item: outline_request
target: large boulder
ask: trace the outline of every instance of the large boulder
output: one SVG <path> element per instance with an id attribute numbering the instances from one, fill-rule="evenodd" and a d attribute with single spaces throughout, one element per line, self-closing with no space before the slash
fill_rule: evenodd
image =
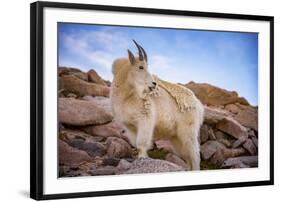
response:
<path id="1" fill-rule="evenodd" d="M 99 107 L 93 102 L 86 101 L 68 98 L 59 98 L 59 122 L 66 124 L 78 126 L 94 125 L 98 125 L 103 124 L 110 122 L 113 118 L 111 114 L 109 114 L 103 109 Z"/>
<path id="2" fill-rule="evenodd" d="M 242 105 L 240 104 L 236 104 L 238 105 L 240 110 L 238 112 L 234 117 L 238 122 L 247 127 L 250 128 L 255 129 L 253 130 L 258 131 L 258 109 L 255 107 Z"/>
<path id="3" fill-rule="evenodd" d="M 121 125 L 114 121 L 113 121 L 106 124 L 93 126 L 90 126 L 83 128 L 83 130 L 90 134 L 95 136 L 110 137 L 123 137 L 124 129 Z"/>
<path id="4" fill-rule="evenodd" d="M 88 78 L 89 81 L 97 84 L 103 85 L 107 85 L 104 81 L 97 73 L 95 70 L 92 69 L 87 72 Z"/>
<path id="5" fill-rule="evenodd" d="M 219 108 L 204 106 L 204 122 L 207 124 L 215 124 L 227 117 L 231 116 L 231 114 L 229 112 Z"/>
<path id="6" fill-rule="evenodd" d="M 233 91 L 228 91 L 214 86 L 209 84 L 204 83 L 200 83 L 190 82 L 189 83 L 185 85 L 187 87 L 193 91 L 198 98 L 203 104 L 210 105 L 218 106 L 219 105 L 224 105 L 234 103 L 239 103 L 245 105 L 249 105 L 249 104 L 245 98 L 241 97 L 238 96 L 237 92 Z"/>
<path id="7" fill-rule="evenodd" d="M 80 69 L 71 67 L 58 67 L 58 74 L 59 76 L 66 75 L 70 75 L 70 74 L 82 72 Z"/>
<path id="8" fill-rule="evenodd" d="M 108 86 L 102 85 L 97 84 L 88 82 L 81 79 L 74 75 L 63 75 L 60 80 L 60 87 L 65 90 L 76 94 L 81 96 L 85 95 L 102 96 L 108 97 L 109 96 L 109 92 L 110 90 Z"/>
<path id="9" fill-rule="evenodd" d="M 217 128 L 222 131 L 238 139 L 243 136 L 246 137 L 248 136 L 247 128 L 246 128 L 243 126 L 238 122 L 234 119 L 230 117 L 227 117 L 225 118 L 216 124 L 216 128 Z"/>
<path id="10" fill-rule="evenodd" d="M 83 99 L 82 100 L 90 101 L 94 103 L 94 104 L 100 108 L 104 109 L 107 113 L 112 115 L 113 116 L 111 105 L 110 99 L 106 97 L 98 96 L 92 97 L 94 96 L 85 96 L 81 98 Z"/>
<path id="11" fill-rule="evenodd" d="M 118 166 L 119 169 L 118 169 L 116 174 L 133 174 L 148 173 L 167 172 L 184 171 L 185 169 L 173 163 L 163 160 L 147 158 L 139 158 L 141 159 L 137 159 L 131 163 L 128 162 L 124 163 L 124 161 L 120 161 L 123 165 Z"/>

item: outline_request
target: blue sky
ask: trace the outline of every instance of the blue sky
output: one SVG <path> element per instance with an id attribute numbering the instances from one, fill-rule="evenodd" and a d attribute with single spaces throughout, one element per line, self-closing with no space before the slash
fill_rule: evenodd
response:
<path id="1" fill-rule="evenodd" d="M 127 57 L 127 48 L 137 54 L 137 50 L 132 41 L 133 38 L 146 50 L 148 57 L 149 71 L 163 79 L 178 83 L 187 83 L 191 81 L 202 83 L 208 83 L 229 90 L 233 90 L 237 91 L 239 95 L 245 97 L 252 105 L 257 105 L 258 101 L 258 33 L 223 32 L 190 30 L 147 28 L 93 25 L 79 24 L 59 23 L 59 66 L 77 67 L 84 71 L 91 69 L 95 69 L 104 79 L 112 80 L 111 66 L 113 61 L 119 57 Z"/>

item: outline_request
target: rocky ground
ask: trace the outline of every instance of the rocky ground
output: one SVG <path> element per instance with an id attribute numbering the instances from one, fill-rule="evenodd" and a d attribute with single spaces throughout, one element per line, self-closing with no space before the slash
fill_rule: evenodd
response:
<path id="1" fill-rule="evenodd" d="M 110 106 L 109 95 L 110 82 L 103 80 L 93 69 L 86 73 L 74 68 L 59 67 L 58 71 L 59 91 L 59 138 L 58 142 L 59 146 L 59 177 L 76 176 L 108 175 L 121 174 L 144 173 L 179 171 L 184 171 L 185 162 L 178 156 L 174 153 L 174 149 L 168 140 L 158 140 L 154 142 L 154 148 L 148 152 L 150 158 L 137 159 L 137 150 L 129 143 L 126 130 L 118 123 L 114 121 Z M 243 98 L 239 97 L 236 92 L 232 92 L 207 84 L 202 84 L 191 82 L 184 85 L 192 90 L 205 106 L 205 112 L 204 123 L 201 128 L 200 132 L 201 154 L 201 170 L 236 168 L 249 168 L 258 166 L 258 108 L 252 106 Z"/>

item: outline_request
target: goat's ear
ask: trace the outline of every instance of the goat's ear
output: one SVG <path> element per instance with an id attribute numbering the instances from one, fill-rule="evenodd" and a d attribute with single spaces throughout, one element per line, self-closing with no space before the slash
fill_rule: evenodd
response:
<path id="1" fill-rule="evenodd" d="M 128 57 L 131 64 L 134 65 L 136 61 L 134 56 L 130 50 L 128 50 Z"/>

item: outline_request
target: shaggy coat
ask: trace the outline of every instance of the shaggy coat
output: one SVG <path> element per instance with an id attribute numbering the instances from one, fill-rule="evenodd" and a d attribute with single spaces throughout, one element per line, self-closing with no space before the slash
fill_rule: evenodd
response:
<path id="1" fill-rule="evenodd" d="M 156 77 L 151 76 L 147 70 L 147 62 L 134 57 L 129 50 L 129 59 L 123 58 L 115 60 L 112 67 L 114 78 L 111 86 L 111 90 L 110 94 L 112 107 L 115 119 L 124 125 L 130 134 L 129 138 L 132 145 L 138 149 L 139 157 L 147 157 L 147 150 L 151 149 L 153 145 L 153 139 L 169 139 L 176 150 L 176 153 L 184 159 L 187 166 L 187 170 L 200 170 L 200 149 L 198 139 L 199 130 L 203 120 L 203 106 L 191 90 L 176 84 L 172 84 L 161 80 Z"/>

